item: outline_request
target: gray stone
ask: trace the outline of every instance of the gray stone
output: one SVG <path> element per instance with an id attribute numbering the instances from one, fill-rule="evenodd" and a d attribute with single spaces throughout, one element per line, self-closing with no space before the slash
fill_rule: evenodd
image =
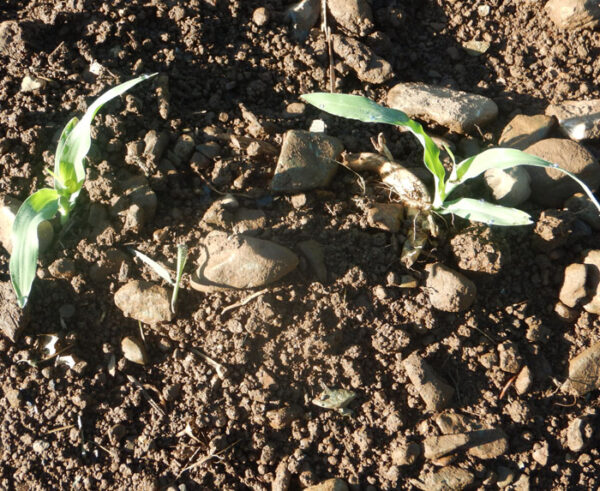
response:
<path id="1" fill-rule="evenodd" d="M 595 0 L 550 0 L 545 7 L 547 13 L 550 18 L 559 28 L 573 30 L 583 28 L 592 28 L 596 26 L 600 23 L 600 4 Z"/>
<path id="2" fill-rule="evenodd" d="M 556 122 L 553 117 L 542 115 L 529 116 L 523 115 L 517 115 L 505 126 L 499 139 L 498 145 L 502 147 L 507 147 L 524 150 L 535 143 L 547 137 Z"/>
<path id="3" fill-rule="evenodd" d="M 414 385 L 425 404 L 428 411 L 436 412 L 442 410 L 449 405 L 454 394 L 454 389 L 440 378 L 433 368 L 414 351 L 410 356 L 405 359 L 402 364 L 412 384 Z"/>
<path id="4" fill-rule="evenodd" d="M 581 145 L 571 140 L 550 138 L 542 140 L 527 148 L 526 152 L 558 165 L 563 169 L 569 171 L 585 182 L 594 192 L 600 183 L 600 167 L 594 156 Z M 571 196 L 575 193 L 581 191 L 580 186 L 571 178 L 559 170 L 534 167 L 529 167 L 528 171 L 531 177 L 532 199 L 543 206 L 554 207 L 560 207 Z"/>
<path id="5" fill-rule="evenodd" d="M 468 433 L 468 454 L 482 460 L 486 460 L 498 458 L 508 452 L 509 448 L 509 442 L 507 434 L 500 428 L 478 430 Z"/>
<path id="6" fill-rule="evenodd" d="M 427 290 L 431 304 L 436 309 L 448 312 L 458 312 L 466 310 L 471 306 L 475 299 L 477 291 L 474 283 L 463 275 L 455 271 L 440 263 L 426 265 L 425 269 L 429 274 L 426 283 Z"/>
<path id="7" fill-rule="evenodd" d="M 546 110 L 546 114 L 557 118 L 561 131 L 571 139 L 577 141 L 589 139 L 596 139 L 600 137 L 600 99 L 594 100 L 568 101 L 555 105 L 550 105 Z"/>
<path id="8" fill-rule="evenodd" d="M 188 163 L 191 157 L 194 152 L 196 145 L 193 136 L 189 134 L 182 134 L 177 140 L 174 147 L 173 153 L 177 158 L 180 163 Z"/>
<path id="9" fill-rule="evenodd" d="M 10 255 L 12 252 L 12 228 L 17 213 L 22 203 L 20 200 L 9 196 L 4 196 L 0 201 L 0 243 Z M 54 237 L 54 229 L 49 221 L 43 220 L 38 226 L 38 230 L 39 250 L 41 254 L 48 248 L 52 242 Z"/>
<path id="10" fill-rule="evenodd" d="M 234 235 L 230 236 L 222 232 L 216 231 L 209 234 L 203 242 L 198 262 L 200 266 L 192 278 L 192 287 L 200 291 L 210 292 L 233 288 L 240 289 L 262 287 L 278 280 L 296 268 L 299 258 L 290 250 L 273 242 L 244 235 Z"/>
<path id="11" fill-rule="evenodd" d="M 150 167 L 158 165 L 158 164 L 164 153 L 169 143 L 169 138 L 168 134 L 164 132 L 158 133 L 154 130 L 149 130 L 146 134 L 144 138 L 145 147 L 143 153 L 143 157 L 146 157 L 147 163 Z"/>
<path id="12" fill-rule="evenodd" d="M 574 308 L 575 307 L 584 300 L 587 294 L 586 287 L 587 267 L 583 264 L 574 263 L 568 266 L 565 270 L 563 284 L 559 293 L 559 300 L 568 307 Z"/>
<path id="13" fill-rule="evenodd" d="M 591 439 L 593 435 L 593 427 L 582 418 L 575 418 L 569 425 L 567 431 L 567 447 L 573 452 L 579 452 L 583 450 Z"/>
<path id="14" fill-rule="evenodd" d="M 271 189 L 275 192 L 295 193 L 326 186 L 330 183 L 337 170 L 338 166 L 336 162 L 343 148 L 341 141 L 334 137 L 298 130 L 291 130 L 286 133 L 277 165 L 271 184 Z"/>
<path id="15" fill-rule="evenodd" d="M 376 84 L 382 84 L 393 77 L 393 69 L 390 63 L 375 54 L 369 47 L 353 38 L 337 34 L 332 36 L 333 42 L 333 49 L 338 56 L 349 66 L 354 70 L 359 80 L 367 83 Z"/>
<path id="16" fill-rule="evenodd" d="M 0 282 L 0 313 L 0 332 L 14 343 L 18 340 L 23 329 L 28 325 L 30 317 L 28 304 L 23 310 L 18 306 L 17 299 L 10 281 Z"/>
<path id="17" fill-rule="evenodd" d="M 461 468 L 452 466 L 447 466 L 436 472 L 431 472 L 422 477 L 423 484 L 419 487 L 424 490 L 431 491 L 459 491 L 469 486 L 474 482 L 475 476 L 470 472 Z"/>
<path id="18" fill-rule="evenodd" d="M 499 204 L 510 207 L 517 207 L 529 199 L 531 192 L 530 182 L 531 180 L 529 173 L 524 166 L 519 166 L 506 169 L 488 169 L 484 174 L 484 180 L 494 200 Z"/>
<path id="19" fill-rule="evenodd" d="M 170 322 L 172 319 L 172 314 L 170 308 L 170 296 L 166 289 L 160 286 L 144 281 L 137 280 L 129 282 L 119 289 L 114 295 L 114 300 L 116 305 L 123 313 L 126 316 L 147 324 L 155 324 L 163 322 Z"/>
<path id="20" fill-rule="evenodd" d="M 458 434 L 436 436 L 429 436 L 425 438 L 423 442 L 424 452 L 424 458 L 431 460 L 437 460 L 449 454 L 453 454 L 460 449 L 465 447 L 469 441 L 469 436 L 465 433 L 460 433 Z"/>
<path id="21" fill-rule="evenodd" d="M 48 83 L 44 80 L 36 77 L 32 77 L 27 75 L 22 79 L 20 91 L 25 93 L 29 92 L 33 92 L 37 91 L 41 89 Z"/>
<path id="22" fill-rule="evenodd" d="M 543 441 L 543 442 L 535 444 L 533 448 L 532 457 L 539 465 L 543 467 L 547 465 L 550 456 L 549 451 L 549 445 L 547 441 Z"/>
<path id="23" fill-rule="evenodd" d="M 121 347 L 124 357 L 128 360 L 134 363 L 144 365 L 148 362 L 148 356 L 143 342 L 137 338 L 128 336 L 123 338 L 121 343 Z"/>
<path id="24" fill-rule="evenodd" d="M 321 0 L 303 0 L 294 4 L 286 11 L 286 15 L 292 22 L 294 37 L 299 40 L 303 40 L 307 37 L 310 30 L 316 23 L 320 15 Z"/>
<path id="25" fill-rule="evenodd" d="M 374 28 L 373 16 L 371 8 L 369 4 L 366 0 L 328 0 L 327 6 L 331 15 L 335 21 L 347 34 L 360 36 L 364 36 L 370 33 Z"/>
<path id="26" fill-rule="evenodd" d="M 600 343 L 596 343 L 579 354 L 569 362 L 569 373 L 567 381 L 561 386 L 562 390 L 580 396 L 582 396 L 591 391 L 600 388 Z"/>
<path id="27" fill-rule="evenodd" d="M 415 83 L 399 83 L 388 92 L 387 102 L 390 107 L 404 111 L 408 116 L 423 119 L 429 122 L 433 122 L 459 133 L 469 133 L 477 126 L 483 126 L 496 118 L 498 113 L 498 106 L 490 99 L 483 96 L 417 82 Z"/>

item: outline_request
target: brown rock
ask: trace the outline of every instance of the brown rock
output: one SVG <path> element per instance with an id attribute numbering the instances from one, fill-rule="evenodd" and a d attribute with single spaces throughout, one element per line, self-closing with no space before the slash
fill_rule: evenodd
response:
<path id="1" fill-rule="evenodd" d="M 114 295 L 114 300 L 116 305 L 123 313 L 126 316 L 147 324 L 156 324 L 162 322 L 170 322 L 172 319 L 172 314 L 170 308 L 170 297 L 167 291 L 162 287 L 146 281 L 135 280 L 126 284 L 117 291 Z"/>
<path id="2" fill-rule="evenodd" d="M 294 420 L 299 419 L 302 415 L 302 411 L 299 407 L 295 406 L 286 406 L 284 407 L 267 411 L 266 416 L 269 421 L 269 425 L 276 430 L 280 430 L 290 425 Z"/>
<path id="3" fill-rule="evenodd" d="M 350 37 L 334 34 L 333 37 L 333 49 L 338 56 L 349 66 L 356 72 L 358 79 L 366 83 L 381 84 L 393 77 L 393 69 L 389 62 L 378 56 L 368 47 L 364 44 Z"/>
<path id="4" fill-rule="evenodd" d="M 504 129 L 499 139 L 498 145 L 502 147 L 509 147 L 524 150 L 538 141 L 544 139 L 549 134 L 555 123 L 555 119 L 550 116 L 540 115 L 531 116 L 521 115 L 517 115 L 510 121 Z"/>
<path id="5" fill-rule="evenodd" d="M 344 31 L 351 35 L 364 36 L 370 33 L 374 28 L 373 18 L 371 8 L 369 4 L 366 0 L 328 0 L 327 6 L 332 17 Z"/>
<path id="6" fill-rule="evenodd" d="M 560 291 L 559 296 L 560 301 L 565 305 L 572 308 L 576 306 L 586 298 L 586 282 L 587 270 L 585 265 L 576 263 L 568 266 L 565 270 L 563 284 Z"/>
<path id="7" fill-rule="evenodd" d="M 426 405 L 427 411 L 439 411 L 445 408 L 450 402 L 454 394 L 454 389 L 440 378 L 430 365 L 423 360 L 415 351 L 410 356 L 405 359 L 402 364 L 409 378 L 419 393 Z"/>
<path id="8" fill-rule="evenodd" d="M 550 0 L 545 7 L 547 13 L 551 20 L 560 28 L 573 30 L 583 28 L 592 28 L 598 25 L 600 21 L 600 5 L 594 0 Z"/>
<path id="9" fill-rule="evenodd" d="M 14 343 L 18 340 L 23 329 L 28 325 L 30 317 L 28 305 L 23 310 L 18 306 L 16 296 L 10 281 L 0 282 L 0 332 Z"/>
<path id="10" fill-rule="evenodd" d="M 337 478 L 332 478 L 334 479 L 329 479 L 318 484 L 313 486 L 306 487 L 304 491 L 348 491 L 348 487 L 346 483 L 341 479 Z"/>
<path id="11" fill-rule="evenodd" d="M 600 343 L 596 343 L 579 354 L 569 362 L 569 374 L 568 379 L 562 386 L 562 390 L 581 396 L 600 387 Z"/>
<path id="12" fill-rule="evenodd" d="M 600 137 L 600 98 L 594 100 L 572 101 L 567 101 L 557 105 L 550 105 L 546 110 L 546 114 L 554 116 L 558 119 L 560 129 L 569 138 L 577 141 L 591 139 L 596 139 Z"/>
<path id="13" fill-rule="evenodd" d="M 466 310 L 471 306 L 475 299 L 477 290 L 475 284 L 463 275 L 455 271 L 440 263 L 426 265 L 425 269 L 429 274 L 426 283 L 427 289 L 432 306 L 437 309 L 448 312 L 458 312 Z"/>
<path id="14" fill-rule="evenodd" d="M 125 358 L 130 361 L 137 364 L 145 365 L 148 361 L 148 356 L 144 345 L 142 341 L 137 338 L 133 337 L 126 337 L 122 339 L 121 346 L 122 351 Z"/>
<path id="15" fill-rule="evenodd" d="M 402 205 L 394 203 L 374 203 L 367 211 L 367 220 L 370 226 L 394 233 L 398 233 L 401 228 L 404 215 L 404 208 Z"/>

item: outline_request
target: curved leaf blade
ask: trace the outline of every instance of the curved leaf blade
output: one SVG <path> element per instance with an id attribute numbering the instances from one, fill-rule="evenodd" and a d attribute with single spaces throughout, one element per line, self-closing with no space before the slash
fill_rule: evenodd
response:
<path id="1" fill-rule="evenodd" d="M 508 226 L 513 226 L 528 225 L 533 223 L 529 214 L 518 209 L 493 204 L 482 200 L 478 200 L 470 198 L 462 198 L 457 200 L 445 203 L 442 208 L 437 209 L 436 211 L 443 214 L 454 214 L 463 218 L 473 221 L 481 222 L 489 225 Z"/>
<path id="2" fill-rule="evenodd" d="M 441 205 L 440 197 L 444 194 L 445 182 L 445 170 L 439 158 L 440 150 L 424 130 L 421 124 L 411 119 L 402 111 L 382 106 L 369 99 L 362 96 L 346 94 L 321 93 L 302 94 L 301 99 L 318 108 L 333 115 L 368 123 L 382 123 L 407 127 L 418 140 L 424 149 L 424 165 L 433 174 L 435 185 L 435 191 L 434 206 Z"/>
<path id="3" fill-rule="evenodd" d="M 21 206 L 18 211 L 13 224 L 13 250 L 10 260 L 10 274 L 13 287 L 16 293 L 19 306 L 24 307 L 28 299 L 35 276 L 39 249 L 39 243 L 37 231 L 39 224 L 44 220 L 50 220 L 57 214 L 59 203 L 59 195 L 55 190 L 44 188 L 31 195 Z"/>

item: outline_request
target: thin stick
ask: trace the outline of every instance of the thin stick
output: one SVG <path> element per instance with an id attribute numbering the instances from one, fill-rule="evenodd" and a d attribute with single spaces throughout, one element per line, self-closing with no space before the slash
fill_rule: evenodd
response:
<path id="1" fill-rule="evenodd" d="M 216 453 L 208 455 L 197 462 L 186 467 L 181 471 L 178 477 L 185 472 L 201 465 L 211 459 L 219 456 L 237 444 L 241 440 L 238 440 Z"/>
<path id="2" fill-rule="evenodd" d="M 202 358 L 207 363 L 214 368 L 218 376 L 222 380 L 224 380 L 226 371 L 223 366 L 198 350 L 194 348 L 190 347 L 189 350 L 194 354 Z"/>
<path id="3" fill-rule="evenodd" d="M 247 304 L 248 303 L 252 300 L 262 295 L 268 291 L 268 288 L 263 289 L 263 290 L 253 293 L 242 300 L 226 307 L 222 310 L 222 314 L 226 313 L 228 311 L 242 306 Z"/>
<path id="4" fill-rule="evenodd" d="M 506 384 L 502 390 L 499 396 L 499 399 L 502 399 L 506 393 L 509 387 L 514 383 L 517 378 L 517 375 L 511 377 Z"/>
<path id="5" fill-rule="evenodd" d="M 48 431 L 46 434 L 51 434 L 55 433 L 76 427 L 76 425 L 72 424 L 70 425 L 68 425 L 56 428 Z"/>
<path id="6" fill-rule="evenodd" d="M 142 385 L 134 376 L 127 374 L 128 380 L 141 390 L 143 395 L 144 395 L 152 407 L 158 412 L 162 415 L 166 417 L 166 413 L 162 409 L 151 397 L 144 387 Z"/>
<path id="7" fill-rule="evenodd" d="M 329 67 L 330 93 L 334 93 L 335 81 L 335 75 L 333 65 L 333 54 L 331 36 L 331 30 L 327 23 L 327 0 L 322 0 L 322 15 L 323 19 L 322 28 L 326 36 L 326 40 L 328 45 Z"/>

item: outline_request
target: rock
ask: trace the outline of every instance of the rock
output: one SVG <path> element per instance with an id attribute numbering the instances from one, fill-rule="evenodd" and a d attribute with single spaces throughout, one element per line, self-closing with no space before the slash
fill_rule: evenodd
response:
<path id="1" fill-rule="evenodd" d="M 316 23 L 320 15 L 321 0 L 303 0 L 291 6 L 286 12 L 286 17 L 290 19 L 293 25 L 294 37 L 298 40 L 304 40 L 307 36 L 310 30 Z"/>
<path id="2" fill-rule="evenodd" d="M 382 84 L 394 76 L 391 64 L 374 53 L 369 47 L 355 39 L 341 35 L 336 34 L 332 35 L 334 52 L 349 66 L 356 72 L 358 79 L 364 82 L 374 84 Z"/>
<path id="3" fill-rule="evenodd" d="M 425 438 L 423 442 L 424 452 L 424 458 L 431 460 L 436 460 L 449 454 L 455 453 L 458 450 L 466 446 L 469 440 L 468 434 L 463 433 L 458 434 L 435 436 L 429 436 Z"/>
<path id="4" fill-rule="evenodd" d="M 262 287 L 278 280 L 296 268 L 299 258 L 290 250 L 273 242 L 244 235 L 234 235 L 230 236 L 222 232 L 216 231 L 209 234 L 204 241 L 198 262 L 199 267 L 192 279 L 192 287 L 200 291 L 209 292 L 232 288 L 240 289 Z"/>
<path id="5" fill-rule="evenodd" d="M 560 128 L 563 133 L 571 139 L 577 141 L 591 139 L 598 139 L 600 136 L 600 98 L 594 100 L 572 101 L 568 101 L 555 105 L 550 105 L 546 110 L 547 115 L 556 117 Z"/>
<path id="6" fill-rule="evenodd" d="M 485 53 L 489 50 L 490 43 L 486 41 L 470 40 L 462 44 L 463 48 L 468 55 L 475 57 Z"/>
<path id="7" fill-rule="evenodd" d="M 44 440 L 35 440 L 33 444 L 33 450 L 35 453 L 42 454 L 46 452 L 50 447 L 50 443 Z"/>
<path id="8" fill-rule="evenodd" d="M 499 359 L 499 368 L 506 372 L 515 374 L 520 371 L 522 364 L 522 358 L 518 350 L 517 344 L 510 341 L 506 341 L 498 345 Z"/>
<path id="9" fill-rule="evenodd" d="M 254 10 L 252 17 L 252 21 L 256 26 L 261 27 L 265 25 L 269 22 L 270 16 L 269 11 L 264 7 L 259 7 Z"/>
<path id="10" fill-rule="evenodd" d="M 588 312 L 593 314 L 600 315 L 600 250 L 589 250 L 584 257 L 583 262 L 586 267 L 586 286 L 588 295 L 590 299 L 583 307 Z"/>
<path id="11" fill-rule="evenodd" d="M 268 420 L 271 427 L 276 430 L 280 430 L 290 425 L 294 420 L 298 419 L 303 415 L 302 410 L 297 406 L 287 406 L 280 408 L 271 410 L 266 412 L 266 416 Z"/>
<path id="12" fill-rule="evenodd" d="M 172 319 L 172 314 L 170 308 L 170 296 L 166 289 L 160 286 L 145 281 L 135 280 L 129 282 L 119 289 L 114 295 L 114 300 L 116 305 L 123 313 L 126 316 L 147 324 L 156 324 L 162 322 L 170 322 Z"/>
<path id="13" fill-rule="evenodd" d="M 10 281 L 2 281 L 0 284 L 0 304 L 3 308 L 0 308 L 0 332 L 11 341 L 14 343 L 18 340 L 23 329 L 28 325 L 30 319 L 28 303 L 23 310 L 18 305 L 16 295 Z"/>
<path id="14" fill-rule="evenodd" d="M 496 470 L 497 478 L 496 483 L 498 488 L 502 489 L 508 486 L 514 482 L 515 478 L 515 474 L 513 470 L 504 466 L 498 466 Z"/>
<path id="15" fill-rule="evenodd" d="M 439 310 L 450 312 L 459 312 L 468 309 L 474 301 L 476 296 L 476 287 L 473 282 L 461 274 L 440 263 L 426 265 L 425 269 L 429 274 L 426 285 L 430 301 L 433 307 Z"/>
<path id="16" fill-rule="evenodd" d="M 341 141 L 334 137 L 300 130 L 290 130 L 285 135 L 274 176 L 271 183 L 271 189 L 275 192 L 282 192 L 295 193 L 326 186 L 330 183 L 337 170 L 338 165 L 335 161 L 339 156 L 343 148 Z"/>
<path id="17" fill-rule="evenodd" d="M 299 242 L 297 245 L 300 250 L 307 260 L 311 268 L 314 272 L 317 278 L 321 283 L 325 283 L 327 280 L 327 271 L 325 263 L 325 256 L 323 248 L 317 241 L 310 239 L 310 240 Z"/>
<path id="18" fill-rule="evenodd" d="M 402 364 L 411 382 L 415 387 L 425 403 L 427 410 L 434 412 L 440 411 L 449 405 L 454 394 L 454 389 L 440 378 L 431 366 L 427 363 L 414 351 L 410 356 L 403 361 Z"/>
<path id="19" fill-rule="evenodd" d="M 146 161 L 146 168 L 155 168 L 159 163 L 169 143 L 169 135 L 165 132 L 158 133 L 154 130 L 151 130 L 146 133 L 144 140 L 145 146 L 142 154 Z"/>
<path id="20" fill-rule="evenodd" d="M 473 431 L 466 433 L 460 433 L 438 436 L 432 436 L 426 437 L 423 443 L 424 447 L 424 457 L 431 460 L 436 460 L 461 450 L 468 451 L 469 455 L 483 460 L 496 458 L 504 454 L 508 451 L 508 437 L 504 431 L 495 427 L 494 429 L 482 429 Z"/>
<path id="21" fill-rule="evenodd" d="M 555 304 L 554 311 L 557 315 L 562 321 L 567 323 L 571 323 L 576 321 L 578 316 L 578 312 L 570 308 L 561 302 L 560 301 Z"/>
<path id="22" fill-rule="evenodd" d="M 288 458 L 283 458 L 279 463 L 275 471 L 275 478 L 272 484 L 271 491 L 286 491 L 290 488 L 292 474 L 288 469 Z"/>
<path id="23" fill-rule="evenodd" d="M 586 183 L 591 190 L 595 191 L 600 183 L 600 167 L 595 157 L 582 146 L 572 140 L 550 138 L 542 140 L 527 148 L 526 152 L 542 158 L 574 174 Z M 565 174 L 555 169 L 547 169 L 529 166 L 528 171 L 531 177 L 532 199 L 543 206 L 554 207 L 559 207 L 574 193 L 581 191 L 580 186 L 572 179 Z"/>
<path id="24" fill-rule="evenodd" d="M 567 447 L 573 452 L 579 452 L 583 450 L 591 440 L 593 435 L 593 427 L 582 418 L 575 418 L 569 425 L 567 431 Z"/>
<path id="25" fill-rule="evenodd" d="M 591 200 L 587 194 L 579 192 L 575 194 L 566 200 L 564 204 L 565 209 L 574 214 L 586 223 L 596 231 L 600 230 L 600 213 L 596 205 Z"/>
<path id="26" fill-rule="evenodd" d="M 138 223 L 137 225 L 140 229 L 147 223 L 151 222 L 155 216 L 157 205 L 157 198 L 144 176 L 135 176 L 123 181 L 120 185 L 120 194 L 111 203 L 110 214 L 115 217 L 121 214 L 126 214 L 128 209 L 133 205 L 136 205 L 143 210 L 143 219 L 144 223 Z"/>
<path id="27" fill-rule="evenodd" d="M 515 382 L 515 389 L 519 395 L 524 395 L 529 391 L 533 384 L 533 376 L 528 366 L 524 366 L 519 373 Z"/>
<path id="28" fill-rule="evenodd" d="M 245 208 L 241 207 L 236 210 L 233 217 L 233 233 L 240 234 L 255 235 L 263 231 L 267 225 L 267 220 L 265 212 L 262 210 Z"/>
<path id="29" fill-rule="evenodd" d="M 454 236 L 450 242 L 453 254 L 460 269 L 463 270 L 491 274 L 497 274 L 510 260 L 510 252 L 508 243 L 499 237 L 494 237 L 491 227 L 474 226 Z"/>
<path id="30" fill-rule="evenodd" d="M 313 486 L 306 487 L 303 491 L 348 491 L 348 487 L 346 483 L 342 479 L 338 478 L 332 478 L 334 479 L 329 479 L 318 484 Z"/>
<path id="31" fill-rule="evenodd" d="M 586 286 L 586 282 L 587 270 L 585 265 L 575 263 L 568 266 L 565 270 L 563 284 L 559 293 L 559 300 L 565 305 L 572 308 L 575 307 L 587 297 Z"/>
<path id="32" fill-rule="evenodd" d="M 430 472 L 421 478 L 423 482 L 424 486 L 419 486 L 422 490 L 433 491 L 459 491 L 469 486 L 473 483 L 475 478 L 473 474 L 461 468 L 451 466 L 447 466 L 436 472 Z"/>
<path id="33" fill-rule="evenodd" d="M 182 134 L 177 140 L 174 147 L 173 152 L 176 158 L 176 163 L 187 163 L 190 159 L 195 150 L 196 145 L 193 136 L 189 134 Z"/>
<path id="34" fill-rule="evenodd" d="M 227 194 L 213 202 L 204 214 L 202 221 L 207 224 L 216 226 L 222 228 L 229 228 L 234 220 L 234 213 L 239 208 L 239 204 L 236 198 L 232 194 Z"/>
<path id="35" fill-rule="evenodd" d="M 571 212 L 560 210 L 547 210 L 542 212 L 534 228 L 534 234 L 532 238 L 532 246 L 537 250 L 546 253 L 550 252 L 567 244 L 571 238 L 575 217 Z"/>
<path id="36" fill-rule="evenodd" d="M 4 196 L 0 202 L 0 243 L 10 255 L 12 252 L 12 229 L 14 220 L 22 202 L 9 196 Z M 52 243 L 54 236 L 54 229 L 49 221 L 43 220 L 38 226 L 38 231 L 39 249 L 40 253 L 44 252 Z"/>
<path id="37" fill-rule="evenodd" d="M 378 228 L 384 230 L 394 233 L 398 233 L 401 228 L 404 215 L 404 207 L 397 203 L 375 203 L 367 209 L 367 221 L 370 226 L 374 228 Z"/>
<path id="38" fill-rule="evenodd" d="M 531 178 L 524 165 L 507 169 L 488 169 L 484 174 L 485 183 L 493 198 L 498 204 L 509 207 L 517 207 L 529 199 L 531 192 L 530 182 Z"/>
<path id="39" fill-rule="evenodd" d="M 532 456 L 535 461 L 543 467 L 547 465 L 549 458 L 549 445 L 547 441 L 543 441 L 543 442 L 535 444 L 533 448 Z"/>
<path id="40" fill-rule="evenodd" d="M 436 417 L 435 421 L 443 434 L 447 435 L 449 434 L 462 433 L 478 429 L 482 429 L 480 424 L 472 418 L 463 415 L 445 411 Z"/>
<path id="41" fill-rule="evenodd" d="M 176 400 L 179 396 L 181 391 L 181 384 L 170 384 L 165 386 L 162 391 L 163 398 L 168 402 L 172 402 Z"/>
<path id="42" fill-rule="evenodd" d="M 120 250 L 115 248 L 111 248 L 101 253 L 100 259 L 90 267 L 89 274 L 93 281 L 100 283 L 100 282 L 105 281 L 107 276 L 116 275 L 119 273 L 124 264 L 126 264 L 130 257 L 127 254 Z"/>
<path id="43" fill-rule="evenodd" d="M 283 113 L 283 117 L 288 118 L 295 118 L 300 116 L 304 114 L 306 110 L 306 104 L 299 102 L 294 102 L 287 105 Z"/>
<path id="44" fill-rule="evenodd" d="M 77 274 L 77 271 L 75 263 L 72 259 L 64 258 L 59 258 L 49 265 L 48 270 L 52 277 L 62 279 L 70 279 Z"/>
<path id="45" fill-rule="evenodd" d="M 600 388 L 600 343 L 596 343 L 579 354 L 569 362 L 569 375 L 567 381 L 561 386 L 562 390 L 577 395 L 582 396 L 591 391 Z"/>
<path id="46" fill-rule="evenodd" d="M 545 4 L 546 11 L 551 20 L 561 29 L 573 30 L 583 28 L 592 28 L 598 25 L 600 21 L 600 4 L 592 0 L 551 0 Z"/>
<path id="47" fill-rule="evenodd" d="M 551 116 L 541 115 L 530 116 L 522 115 L 516 115 L 504 128 L 498 142 L 498 146 L 503 147 L 507 147 L 524 150 L 535 143 L 547 137 L 555 124 L 555 120 Z M 518 169 L 523 167 L 515 167 Z"/>
<path id="48" fill-rule="evenodd" d="M 365 36 L 371 32 L 374 28 L 373 15 L 369 3 L 365 0 L 328 0 L 327 5 L 330 14 L 338 25 L 349 35 Z"/>
<path id="49" fill-rule="evenodd" d="M 41 89 L 48 83 L 44 80 L 36 77 L 32 77 L 27 75 L 22 79 L 20 91 L 25 93 L 29 92 L 33 92 Z"/>
<path id="50" fill-rule="evenodd" d="M 137 338 L 133 337 L 124 337 L 121 343 L 121 347 L 124 357 L 128 360 L 134 363 L 143 365 L 147 364 L 148 360 L 148 356 L 144 345 L 142 341 Z"/>
<path id="51" fill-rule="evenodd" d="M 414 464 L 421 453 L 421 446 L 414 442 L 401 441 L 396 443 L 391 453 L 391 458 L 393 465 L 402 466 L 406 466 Z"/>
<path id="52" fill-rule="evenodd" d="M 409 117 L 420 118 L 446 127 L 453 131 L 466 134 L 474 130 L 476 126 L 481 127 L 495 119 L 498 113 L 498 108 L 492 100 L 482 96 L 417 82 L 415 83 L 399 83 L 388 92 L 387 102 L 390 107 L 404 111 Z"/>

